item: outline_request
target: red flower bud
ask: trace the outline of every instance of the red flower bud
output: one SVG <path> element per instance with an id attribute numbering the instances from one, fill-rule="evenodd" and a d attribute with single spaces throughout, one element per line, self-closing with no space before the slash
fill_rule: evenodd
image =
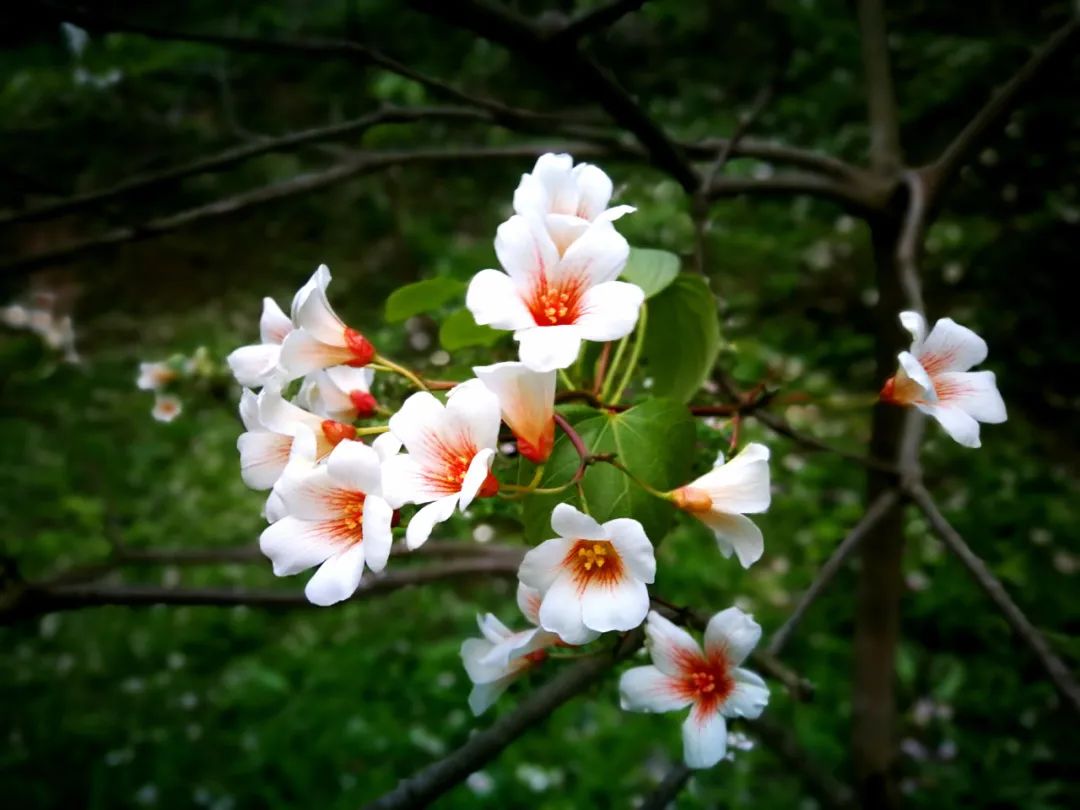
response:
<path id="1" fill-rule="evenodd" d="M 373 395 L 368 392 L 357 390 L 349 392 L 349 397 L 353 405 L 357 412 L 357 418 L 368 418 L 375 414 L 378 404 Z"/>
<path id="2" fill-rule="evenodd" d="M 353 354 L 353 359 L 346 364 L 353 367 L 364 367 L 372 361 L 376 353 L 375 348 L 361 333 L 353 329 L 346 327 L 344 333 L 347 348 Z"/>
<path id="3" fill-rule="evenodd" d="M 499 483 L 493 473 L 489 472 L 477 494 L 478 497 L 492 497 L 498 493 L 499 489 Z"/>
<path id="4" fill-rule="evenodd" d="M 357 432 L 356 427 L 332 420 L 326 419 L 321 424 L 322 430 L 328 442 L 334 446 L 345 440 L 352 440 L 356 438 Z"/>

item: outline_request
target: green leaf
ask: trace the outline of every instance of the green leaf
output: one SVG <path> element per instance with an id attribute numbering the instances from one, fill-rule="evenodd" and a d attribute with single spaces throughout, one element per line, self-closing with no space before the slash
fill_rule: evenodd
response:
<path id="1" fill-rule="evenodd" d="M 458 280 L 441 277 L 421 281 L 400 287 L 390 294 L 386 301 L 385 314 L 387 322 L 399 322 L 418 314 L 429 312 L 438 308 L 452 299 L 462 295 L 465 289 L 465 284 Z"/>
<path id="2" fill-rule="evenodd" d="M 647 375 L 653 379 L 653 390 L 681 402 L 688 402 L 701 386 L 711 371 L 720 347 L 720 331 L 715 299 L 704 278 L 696 275 L 680 274 L 672 284 L 650 302 L 643 354 Z"/>
<path id="3" fill-rule="evenodd" d="M 651 399 L 620 413 L 598 412 L 565 414 L 571 419 L 580 418 L 574 425 L 591 454 L 611 453 L 636 476 L 655 488 L 669 490 L 686 482 L 693 453 L 695 428 L 692 417 L 684 406 L 671 400 Z M 675 508 L 668 502 L 647 493 L 622 472 L 609 464 L 597 463 L 588 468 L 582 482 L 589 513 L 600 522 L 619 517 L 630 517 L 640 521 L 651 540 L 656 543 L 669 529 Z M 528 496 L 523 503 L 524 534 L 529 542 L 537 542 L 553 536 L 550 524 L 551 513 L 557 503 L 577 500 L 577 489 L 571 488 L 560 494 Z M 560 435 L 546 467 L 542 487 L 558 486 L 571 479 L 579 465 L 579 456 L 565 435 Z"/>
<path id="4" fill-rule="evenodd" d="M 472 346 L 490 346 L 502 337 L 506 333 L 476 324 L 471 312 L 465 308 L 455 312 L 442 323 L 439 333 L 440 342 L 445 350 L 450 351 Z"/>
<path id="5" fill-rule="evenodd" d="M 627 263 L 621 275 L 623 279 L 642 288 L 647 299 L 659 294 L 675 281 L 680 269 L 680 258 L 671 252 L 655 249 L 631 248 Z"/>

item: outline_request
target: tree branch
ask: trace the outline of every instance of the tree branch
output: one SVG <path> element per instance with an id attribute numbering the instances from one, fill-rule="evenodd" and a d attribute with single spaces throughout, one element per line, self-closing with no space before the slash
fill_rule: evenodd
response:
<path id="1" fill-rule="evenodd" d="M 638 810 L 665 810 L 673 803 L 694 772 L 682 762 L 678 762 L 671 767 L 660 783 L 644 800 L 638 807 Z"/>
<path id="2" fill-rule="evenodd" d="M 921 483 L 909 487 L 909 493 L 926 517 L 934 531 L 945 544 L 960 560 L 979 586 L 1000 611 L 1012 629 L 1032 651 L 1065 702 L 1074 711 L 1080 714 L 1080 687 L 1068 668 L 1052 649 L 1040 632 L 1027 618 L 983 561 L 970 547 L 942 514 L 929 493 Z"/>
<path id="3" fill-rule="evenodd" d="M 874 170 L 883 177 L 892 175 L 900 168 L 902 159 L 899 129 L 899 121 L 893 84 L 885 19 L 885 12 L 882 0 L 858 0 L 857 7 L 863 68 L 865 77 L 867 106 L 870 130 L 870 162 Z"/>
<path id="4" fill-rule="evenodd" d="M 837 547 L 819 571 L 784 624 L 773 634 L 767 649 L 772 655 L 779 656 L 787 642 L 809 608 L 823 592 L 850 557 L 858 548 L 867 535 L 873 531 L 877 524 L 892 508 L 899 496 L 895 488 L 883 492 L 872 502 L 859 521 Z"/>
<path id="5" fill-rule="evenodd" d="M 974 153 L 989 134 L 1017 104 L 1025 92 L 1031 89 L 1040 74 L 1070 47 L 1080 32 L 1080 17 L 1074 15 L 1066 24 L 1057 30 L 979 111 L 955 137 L 937 159 L 923 170 L 928 183 L 928 194 L 930 207 L 936 207 L 941 194 L 962 166 Z"/>
<path id="6" fill-rule="evenodd" d="M 859 216 L 865 216 L 882 210 L 887 198 L 885 188 L 879 181 L 851 182 L 821 175 L 802 172 L 785 172 L 765 177 L 731 176 L 715 178 L 705 192 L 705 197 L 711 201 L 750 193 L 758 195 L 779 196 L 802 194 L 819 197 L 836 203 Z"/>
<path id="7" fill-rule="evenodd" d="M 637 629 L 624 637 L 614 651 L 590 657 L 562 670 L 548 682 L 534 691 L 513 710 L 482 731 L 473 734 L 467 741 L 443 758 L 421 769 L 410 777 L 401 781 L 397 787 L 366 805 L 366 810 L 397 810 L 426 807 L 496 756 L 519 737 L 535 727 L 556 709 L 593 685 L 615 665 L 631 655 L 642 645 L 643 632 Z"/>
<path id="8" fill-rule="evenodd" d="M 627 15 L 641 8 L 648 0 L 609 0 L 609 2 L 592 9 L 581 12 L 563 26 L 547 37 L 549 43 L 561 44 L 567 42 L 574 42 L 608 28 Z"/>

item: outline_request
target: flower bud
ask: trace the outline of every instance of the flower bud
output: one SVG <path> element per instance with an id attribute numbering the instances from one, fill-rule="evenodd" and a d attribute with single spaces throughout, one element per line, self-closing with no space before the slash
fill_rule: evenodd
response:
<path id="1" fill-rule="evenodd" d="M 344 331 L 346 346 L 353 356 L 352 360 L 348 361 L 347 365 L 354 367 L 362 367 L 368 365 L 374 358 L 376 351 L 372 343 L 356 330 L 346 327 Z"/>
<path id="2" fill-rule="evenodd" d="M 357 432 L 354 426 L 328 419 L 321 422 L 321 426 L 324 434 L 327 440 L 332 446 L 336 446 L 341 442 L 345 440 L 352 440 L 356 438 Z"/>
<path id="3" fill-rule="evenodd" d="M 493 473 L 489 472 L 483 483 L 477 493 L 477 497 L 493 497 L 499 492 L 499 482 Z"/>
<path id="4" fill-rule="evenodd" d="M 378 406 L 376 399 L 369 392 L 358 390 L 352 390 L 348 395 L 357 412 L 357 418 L 368 418 L 374 415 Z"/>
<path id="5" fill-rule="evenodd" d="M 691 513 L 702 513 L 709 512 L 713 506 L 712 497 L 704 490 L 687 486 L 678 489 L 673 492 L 673 501 L 677 507 Z"/>

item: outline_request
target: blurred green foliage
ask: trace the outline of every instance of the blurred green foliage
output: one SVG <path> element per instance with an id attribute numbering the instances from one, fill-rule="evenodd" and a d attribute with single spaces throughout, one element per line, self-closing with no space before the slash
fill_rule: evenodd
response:
<path id="1" fill-rule="evenodd" d="M 376 343 L 435 377 L 460 377 L 471 364 L 511 358 L 514 344 L 495 334 L 490 348 L 472 349 L 461 309 L 384 325 L 383 308 L 391 290 L 423 278 L 462 281 L 495 262 L 491 241 L 527 161 L 406 166 L 40 274 L 26 283 L 0 278 L 0 304 L 48 288 L 74 313 L 82 365 L 60 365 L 26 332 L 0 332 L 0 548 L 31 581 L 104 559 L 118 541 L 132 548 L 237 547 L 256 538 L 262 497 L 243 488 L 237 472 L 235 390 L 189 396 L 182 417 L 166 426 L 149 419 L 150 397 L 133 386 L 137 363 L 206 345 L 217 358 L 255 337 L 261 295 L 284 302 L 320 261 L 333 268 L 332 300 L 351 323 L 368 325 Z M 353 808 L 469 737 L 468 684 L 456 652 L 482 610 L 520 626 L 509 582 L 428 587 L 334 609 L 108 608 L 56 615 L 2 629 L 0 786 L 7 807 Z M 1065 61 L 962 176 L 929 240 L 924 273 L 931 316 L 950 315 L 987 336 L 1011 419 L 984 431 L 984 449 L 966 452 L 929 426 L 925 469 L 950 518 L 1071 665 L 1080 659 L 1076 531 L 1080 338 L 1069 288 L 1080 221 L 1080 136 L 1076 57 Z M 5 25 L 0 60 L 0 203 L 5 207 L 96 188 L 253 138 L 357 117 L 379 103 L 420 104 L 440 101 L 409 80 L 339 60 L 234 53 L 123 34 L 80 38 L 30 16 Z M 911 807 L 1070 808 L 1078 803 L 1075 726 L 1028 653 L 914 512 L 909 516 L 904 635 L 897 675 L 902 715 L 901 784 Z M 816 201 L 744 198 L 718 204 L 705 234 L 711 288 L 722 298 L 722 362 L 747 386 L 762 380 L 781 387 L 780 408 L 797 427 L 850 450 L 864 447 L 873 393 L 871 253 L 864 225 Z M 592 44 L 593 51 L 681 138 L 725 134 L 779 59 L 783 86 L 754 132 L 861 161 L 867 147 L 855 22 L 840 0 L 694 3 L 655 0 Z M 748 572 L 721 558 L 707 532 L 683 517 L 661 544 L 656 592 L 674 601 L 719 609 L 736 601 L 772 631 L 864 507 L 862 471 L 837 458 L 805 452 L 747 422 L 741 436 L 774 448 L 775 505 L 762 517 L 766 556 Z M 442 807 L 620 807 L 650 791 L 680 754 L 677 718 L 621 713 L 612 680 L 563 709 L 444 800 Z M 896 3 L 889 21 L 906 148 L 911 161 L 929 160 L 1070 7 L 1064 1 L 1022 6 L 1001 1 L 981 5 Z M 490 95 L 539 109 L 586 108 L 573 92 L 502 50 L 379 0 L 350 4 L 189 3 L 173 14 L 118 2 L 117 13 L 177 26 L 242 34 L 352 36 L 376 43 L 405 62 Z M 784 658 L 818 686 L 814 704 L 795 704 L 777 686 L 768 717 L 791 730 L 822 769 L 847 774 L 854 574 L 847 570 L 813 609 Z M 333 147 L 270 155 L 83 215 L 0 233 L 5 254 L 42 248 L 331 164 Z M 762 746 L 693 779 L 678 807 L 813 807 L 795 768 Z M 608 160 L 619 200 L 639 207 L 619 225 L 634 246 L 692 254 L 693 222 L 679 187 L 650 169 Z M 127 568 L 110 582 L 301 588 L 303 577 L 274 583 L 267 565 Z M 349 145 L 375 148 L 517 142 L 517 135 L 476 125 L 428 122 L 375 129 Z M 466 538 L 478 522 L 495 525 L 500 542 L 520 542 L 520 530 L 505 509 L 486 501 L 445 527 L 444 536 Z M 729 438 L 729 424 L 698 424 L 693 471 L 702 471 Z M 763 174 L 771 167 L 736 159 L 725 171 Z M 493 710 L 506 712 L 529 688 L 523 683 Z M 406 392 L 392 381 L 378 391 L 388 403 Z M 557 4 L 536 1 L 519 6 L 532 14 Z"/>

